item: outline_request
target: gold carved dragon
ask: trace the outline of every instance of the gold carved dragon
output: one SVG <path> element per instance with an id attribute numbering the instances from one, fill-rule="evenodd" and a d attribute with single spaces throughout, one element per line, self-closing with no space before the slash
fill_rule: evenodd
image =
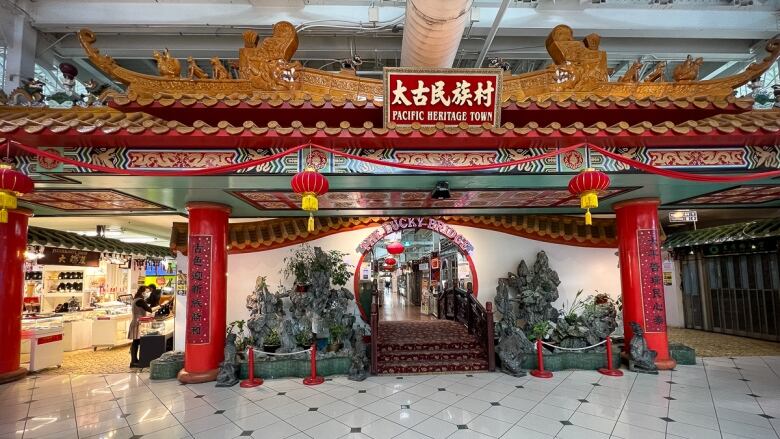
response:
<path id="1" fill-rule="evenodd" d="M 238 50 L 237 77 L 233 78 L 217 57 L 210 61 L 214 69 L 211 78 L 190 72 L 189 77 L 180 77 L 173 66 L 162 71 L 160 76 L 142 74 L 121 67 L 109 56 L 102 54 L 94 45 L 96 38 L 92 31 L 83 28 L 78 34 L 80 42 L 92 63 L 105 72 L 128 86 L 127 94 L 146 97 L 195 95 L 217 97 L 231 95 L 271 94 L 281 93 L 295 99 L 309 97 L 321 99 L 327 96 L 353 100 L 371 100 L 382 97 L 383 91 L 382 81 L 364 78 L 351 74 L 328 72 L 304 67 L 292 59 L 298 46 L 298 37 L 295 27 L 290 22 L 280 22 L 273 26 L 272 34 L 262 40 L 255 31 L 244 32 L 244 47 Z M 780 40 L 770 40 L 766 47 L 768 55 L 739 74 L 710 80 L 696 80 L 701 59 L 687 60 L 674 70 L 673 80 L 669 81 L 661 74 L 657 74 L 653 82 L 639 81 L 638 74 L 641 64 L 636 63 L 619 81 L 609 81 L 606 52 L 600 49 L 600 36 L 592 33 L 581 40 L 575 39 L 573 31 L 568 25 L 557 25 L 550 33 L 544 43 L 553 63 L 544 69 L 519 75 L 505 75 L 501 101 L 532 99 L 540 100 L 573 98 L 577 99 L 614 97 L 628 99 L 662 98 L 681 99 L 701 97 L 724 98 L 733 94 L 734 89 L 761 75 L 780 56 Z"/>

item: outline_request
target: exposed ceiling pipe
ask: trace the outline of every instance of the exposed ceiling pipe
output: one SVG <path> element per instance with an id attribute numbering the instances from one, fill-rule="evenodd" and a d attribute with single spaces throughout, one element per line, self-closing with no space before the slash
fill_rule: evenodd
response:
<path id="1" fill-rule="evenodd" d="M 447 68 L 452 67 L 465 27 L 466 22 L 473 0 L 407 0 L 406 13 L 401 55 L 401 65 L 415 67 L 430 67 Z"/>
<path id="2" fill-rule="evenodd" d="M 500 25 L 500 23 L 504 15 L 509 4 L 510 0 L 503 0 L 498 10 L 489 32 L 474 66 L 478 68 L 482 66 L 491 45 Z"/>

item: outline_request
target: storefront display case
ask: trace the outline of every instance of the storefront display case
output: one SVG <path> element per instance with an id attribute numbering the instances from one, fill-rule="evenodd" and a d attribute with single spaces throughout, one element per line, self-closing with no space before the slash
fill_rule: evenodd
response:
<path id="1" fill-rule="evenodd" d="M 111 348 L 130 343 L 127 334 L 131 318 L 131 307 L 117 300 L 112 302 L 105 302 L 96 304 L 95 315 L 92 326 L 92 346 L 95 351 L 99 347 L 104 347 Z"/>
<path id="2" fill-rule="evenodd" d="M 157 319 L 153 317 L 144 317 L 140 319 L 139 324 L 140 335 L 139 366 L 143 368 L 148 367 L 151 361 L 159 357 L 165 352 L 173 349 L 173 339 L 175 322 L 173 316 L 163 319 Z"/>
<path id="3" fill-rule="evenodd" d="M 29 371 L 37 371 L 47 368 L 61 366 L 63 355 L 63 333 L 64 325 L 62 316 L 46 314 L 23 315 L 22 324 L 21 363 L 27 363 Z"/>
<path id="4" fill-rule="evenodd" d="M 68 352 L 92 347 L 92 343 L 93 319 L 95 314 L 91 309 L 78 312 L 70 312 L 62 315 L 64 320 L 63 341 L 63 348 L 65 352 Z"/>

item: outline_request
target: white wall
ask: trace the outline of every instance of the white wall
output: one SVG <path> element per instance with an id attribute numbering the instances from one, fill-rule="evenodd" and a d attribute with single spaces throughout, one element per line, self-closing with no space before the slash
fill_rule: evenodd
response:
<path id="1" fill-rule="evenodd" d="M 258 276 L 267 276 L 266 281 L 272 294 L 276 292 L 282 277 L 280 273 L 283 266 L 283 260 L 295 246 L 290 246 L 261 252 L 228 255 L 228 275 L 227 322 L 249 318 L 249 311 L 245 308 L 246 298 L 254 289 L 255 281 Z M 375 229 L 372 228 L 334 234 L 323 238 L 308 242 L 312 247 L 318 246 L 327 251 L 334 250 L 339 250 L 348 254 L 345 261 L 354 266 L 361 256 L 355 251 L 359 243 Z M 346 286 L 351 292 L 353 289 L 352 277 Z M 292 287 L 292 280 L 284 281 L 287 288 Z"/>
<path id="2" fill-rule="evenodd" d="M 463 226 L 453 226 L 456 230 L 469 240 L 476 247 L 472 257 L 476 268 L 479 285 L 478 297 L 482 303 L 493 300 L 498 278 L 506 276 L 507 272 L 515 272 L 522 258 L 531 266 L 540 250 L 546 251 L 550 259 L 552 268 L 558 272 L 561 280 L 558 308 L 566 300 L 570 301 L 579 289 L 584 289 L 584 295 L 595 294 L 595 289 L 617 298 L 620 291 L 620 283 L 616 250 L 578 247 L 548 243 L 518 237 L 498 232 Z M 292 246 L 278 249 L 260 252 L 230 255 L 228 259 L 228 300 L 227 321 L 249 318 L 245 305 L 246 296 L 252 292 L 257 275 L 265 275 L 271 292 L 275 292 L 281 278 L 280 271 L 283 265 L 283 258 L 289 255 Z M 348 253 L 348 262 L 355 266 L 360 256 L 355 250 L 359 243 L 372 232 L 373 228 L 340 233 L 309 242 L 310 246 L 319 246 L 326 250 L 336 249 Z M 352 292 L 353 284 L 351 280 L 346 287 Z M 286 285 L 290 287 L 291 283 L 287 280 Z"/>
<path id="3" fill-rule="evenodd" d="M 583 289 L 583 295 L 595 294 L 596 290 L 616 298 L 620 295 L 620 281 L 616 249 L 612 248 L 607 249 L 579 247 L 542 242 L 493 231 L 463 226 L 453 226 L 457 231 L 470 240 L 475 249 L 472 258 L 476 267 L 479 284 L 478 298 L 481 302 L 492 301 L 495 295 L 498 277 L 506 277 L 507 272 L 516 272 L 518 263 L 524 259 L 528 265 L 532 266 L 538 252 L 544 250 L 549 258 L 551 268 L 558 273 L 561 283 L 558 288 L 560 297 L 554 306 L 559 307 L 565 301 L 571 301 L 578 290 Z"/>
<path id="4" fill-rule="evenodd" d="M 523 258 L 531 266 L 538 252 L 544 250 L 550 259 L 551 267 L 558 272 L 561 282 L 559 287 L 560 299 L 554 304 L 559 309 L 566 301 L 570 302 L 578 290 L 584 290 L 584 295 L 595 294 L 596 289 L 617 299 L 620 293 L 620 279 L 616 249 L 587 248 L 548 243 L 514 236 L 498 232 L 464 226 L 452 226 L 471 242 L 475 249 L 472 258 L 476 268 L 479 285 L 478 297 L 481 302 L 493 301 L 498 278 L 506 276 L 507 272 L 516 272 L 517 266 Z M 284 259 L 293 247 L 283 248 L 262 252 L 230 255 L 228 259 L 228 301 L 227 322 L 248 318 L 248 312 L 245 307 L 246 296 L 252 292 L 257 275 L 265 275 L 270 289 L 274 293 L 282 277 L 280 273 Z M 326 250 L 339 250 L 347 253 L 347 262 L 355 266 L 360 256 L 355 250 L 359 243 L 372 232 L 372 228 L 334 234 L 308 243 L 313 246 L 319 246 Z M 683 326 L 682 295 L 680 289 L 679 263 L 675 262 L 673 270 L 673 285 L 665 287 L 667 320 L 669 326 Z M 184 328 L 186 324 L 186 296 L 177 296 L 176 349 L 183 349 Z M 180 270 L 187 273 L 187 258 L 179 255 L 177 263 Z M 351 280 L 346 286 L 351 292 L 354 286 Z M 291 286 L 289 280 L 286 285 Z"/>

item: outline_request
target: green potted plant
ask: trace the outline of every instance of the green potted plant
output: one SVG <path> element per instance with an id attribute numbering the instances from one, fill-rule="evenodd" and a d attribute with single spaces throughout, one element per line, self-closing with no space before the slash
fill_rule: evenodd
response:
<path id="1" fill-rule="evenodd" d="M 273 353 L 281 346 L 280 341 L 279 334 L 276 329 L 271 329 L 264 339 L 263 342 L 263 348 L 264 352 Z"/>
<path id="2" fill-rule="evenodd" d="M 227 334 L 233 333 L 236 334 L 236 343 L 235 341 L 238 356 L 243 359 L 248 347 L 253 344 L 253 337 L 247 332 L 246 322 L 243 320 L 237 320 L 229 323 L 226 329 Z"/>
<path id="3" fill-rule="evenodd" d="M 284 263 L 282 273 L 286 279 L 292 278 L 296 286 L 296 291 L 305 292 L 310 282 L 310 275 L 312 266 L 314 259 L 314 252 L 312 247 L 306 244 L 303 244 L 290 250 L 290 256 L 285 257 L 283 261 Z"/>
<path id="4" fill-rule="evenodd" d="M 330 352 L 336 352 L 340 350 L 343 346 L 342 338 L 345 332 L 345 327 L 340 324 L 335 324 L 329 327 L 330 337 L 330 343 L 327 349 Z"/>
<path id="5" fill-rule="evenodd" d="M 549 321 L 542 321 L 537 323 L 532 327 L 531 331 L 528 336 L 529 340 L 534 341 L 538 339 L 543 340 L 549 339 L 550 335 L 552 334 L 553 328 Z"/>
<path id="6" fill-rule="evenodd" d="M 307 348 L 311 346 L 312 340 L 312 334 L 310 329 L 302 329 L 297 333 L 295 337 L 297 345 L 303 348 Z"/>

